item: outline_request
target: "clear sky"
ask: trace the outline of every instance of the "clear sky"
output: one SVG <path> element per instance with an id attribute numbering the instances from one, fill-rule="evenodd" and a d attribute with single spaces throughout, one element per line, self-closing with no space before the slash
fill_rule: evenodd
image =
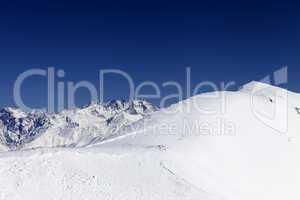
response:
<path id="1" fill-rule="evenodd" d="M 192 70 L 192 82 L 196 83 L 207 80 L 212 81 L 235 81 L 240 84 L 253 80 L 258 80 L 286 64 L 289 68 L 289 82 L 286 86 L 291 90 L 300 92 L 300 58 L 300 4 L 295 2 L 254 0 L 248 1 L 174 1 L 119 1 L 115 0 L 97 1 L 66 1 L 62 0 L 16 1 L 5 0 L 0 2 L 0 107 L 13 106 L 13 84 L 18 75 L 24 71 L 33 68 L 45 68 L 52 66 L 65 71 L 66 75 L 62 81 L 73 81 L 88 80 L 98 85 L 98 70 L 106 68 L 118 68 L 130 74 L 136 83 L 148 80 L 153 81 L 159 84 L 169 80 L 177 81 L 181 83 L 185 82 L 185 67 L 190 66 Z M 46 101 L 46 81 L 40 77 L 29 79 L 24 85 L 23 92 L 24 99 L 29 105 L 43 106 Z M 116 77 L 107 81 L 106 99 L 126 98 L 128 92 L 124 83 Z M 83 105 L 89 101 L 85 91 L 80 91 L 77 96 L 78 104 Z M 166 94 L 171 91 L 163 90 Z"/>

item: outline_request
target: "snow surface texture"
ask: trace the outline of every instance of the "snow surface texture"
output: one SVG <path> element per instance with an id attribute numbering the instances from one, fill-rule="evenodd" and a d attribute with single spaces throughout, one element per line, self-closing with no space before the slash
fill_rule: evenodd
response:
<path id="1" fill-rule="evenodd" d="M 25 139 L 21 146 L 28 150 L 6 151 L 3 144 L 4 152 L 0 153 L 0 200 L 33 200 L 37 199 L 58 200 L 121 200 L 131 199 L 146 200 L 249 200 L 300 200 L 300 194 L 300 144 L 298 131 L 300 127 L 300 95 L 272 86 L 256 82 L 252 82 L 244 86 L 239 92 L 218 92 L 198 95 L 162 110 L 148 113 L 147 116 L 134 121 L 135 127 L 119 129 L 112 136 L 104 137 L 103 132 L 98 133 L 102 139 L 88 140 L 82 145 L 77 145 L 77 136 L 67 145 L 56 144 L 75 148 L 63 148 L 53 147 L 54 143 L 45 141 L 51 136 L 60 137 L 59 133 L 37 133 L 34 139 Z M 90 125 L 94 126 L 97 121 L 84 119 L 85 115 L 76 115 L 76 123 L 83 121 L 86 128 Z M 49 148 L 37 148 L 29 150 L 30 144 L 36 144 L 31 147 L 41 147 L 44 143 Z M 18 112 L 15 117 L 24 118 L 24 113 Z M 47 128 L 49 123 L 42 120 Z M 270 116 L 275 116 L 273 122 Z M 73 135 L 78 132 L 67 133 Z M 286 96 L 287 102 L 283 103 Z"/>

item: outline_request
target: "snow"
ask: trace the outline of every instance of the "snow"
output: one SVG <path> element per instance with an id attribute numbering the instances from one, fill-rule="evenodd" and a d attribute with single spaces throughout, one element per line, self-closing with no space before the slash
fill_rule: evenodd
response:
<path id="1" fill-rule="evenodd" d="M 119 153 L 105 153 L 90 151 L 77 151 L 67 150 L 39 152 L 28 152 L 17 155 L 1 157 L 0 172 L 1 180 L 0 185 L 1 189 L 0 198 L 13 200 L 34 199 L 43 199 L 47 200 L 60 199 L 129 199 L 172 199 L 176 200 L 189 199 L 196 199 L 201 196 L 205 196 L 206 194 L 198 190 L 174 175 L 162 167 L 161 159 L 156 151 L 135 149 Z"/>
<path id="2" fill-rule="evenodd" d="M 299 94 L 293 93 L 280 88 L 256 82 L 253 82 L 244 86 L 240 91 L 232 92 L 218 92 L 198 95 L 167 108 L 153 113 L 129 125 L 135 125 L 125 129 L 121 128 L 115 135 L 104 140 L 94 140 L 83 146 L 74 148 L 39 148 L 35 149 L 4 152 L 0 153 L 0 200 L 41 199 L 57 200 L 62 199 L 85 199 L 89 200 L 108 199 L 133 199 L 146 200 L 150 199 L 183 200 L 187 199 L 192 200 L 280 200 L 284 199 L 295 200 L 300 199 L 300 175 L 298 171 L 300 167 L 299 125 L 300 116 L 296 109 L 300 102 Z M 287 117 L 277 118 L 276 115 L 282 116 L 282 106 L 286 107 Z M 286 129 L 276 125 L 284 120 L 288 121 Z M 275 114 L 274 121 L 269 117 L 270 113 Z M 84 120 L 84 116 L 79 116 L 80 120 Z"/>

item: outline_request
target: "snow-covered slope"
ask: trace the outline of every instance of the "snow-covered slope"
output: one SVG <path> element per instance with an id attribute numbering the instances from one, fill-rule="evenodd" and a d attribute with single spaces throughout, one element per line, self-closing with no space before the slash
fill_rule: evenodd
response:
<path id="1" fill-rule="evenodd" d="M 300 95 L 278 88 L 257 82 L 253 82 L 244 86 L 239 92 L 218 92 L 198 95 L 165 109 L 153 113 L 148 117 L 135 123 L 136 126 L 126 129 L 121 129 L 115 134 L 120 136 L 100 141 L 91 142 L 88 147 L 76 148 L 54 148 L 15 152 L 5 152 L 0 154 L 0 199 L 76 199 L 86 199 L 90 200 L 103 199 L 125 199 L 208 200 L 280 200 L 284 199 L 293 200 L 298 200 L 300 196 L 299 188 L 300 184 L 300 140 L 299 136 L 300 122 Z"/>

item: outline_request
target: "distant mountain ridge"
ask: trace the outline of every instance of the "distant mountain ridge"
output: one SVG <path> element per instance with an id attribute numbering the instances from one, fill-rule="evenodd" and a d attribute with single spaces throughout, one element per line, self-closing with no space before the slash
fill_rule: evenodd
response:
<path id="1" fill-rule="evenodd" d="M 111 137 L 115 133 L 121 128 L 144 118 L 144 117 L 157 110 L 155 106 L 144 100 L 137 100 L 130 102 L 123 100 L 114 100 L 107 103 L 92 103 L 86 107 L 70 110 L 66 110 L 56 114 L 52 114 L 39 111 L 25 112 L 16 108 L 4 108 L 0 110 L 0 149 L 5 149 L 3 150 L 39 147 L 72 146 L 79 146 L 87 144 L 96 139 L 99 140 L 103 140 L 107 137 Z"/>

